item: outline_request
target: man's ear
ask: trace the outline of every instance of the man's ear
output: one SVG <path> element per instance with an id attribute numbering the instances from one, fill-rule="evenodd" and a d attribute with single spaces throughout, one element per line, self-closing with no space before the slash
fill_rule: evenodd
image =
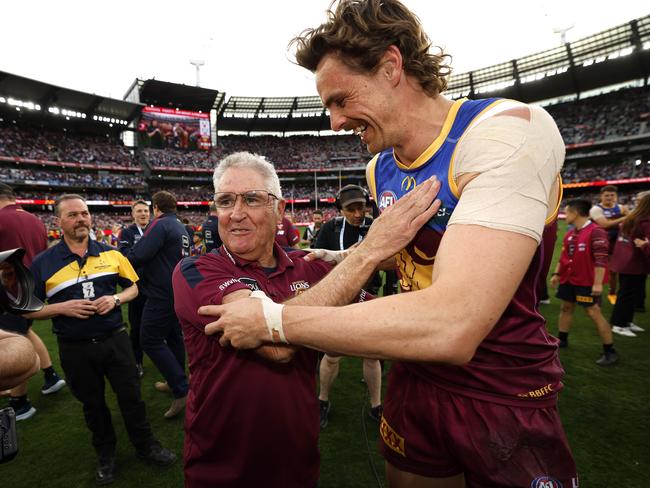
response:
<path id="1" fill-rule="evenodd" d="M 278 201 L 278 205 L 276 215 L 276 219 L 278 224 L 281 223 L 284 216 L 284 214 L 286 206 L 286 200 L 282 199 Z"/>
<path id="2" fill-rule="evenodd" d="M 403 59 L 400 51 L 395 45 L 391 45 L 385 52 L 381 59 L 379 71 L 381 75 L 387 78 L 392 85 L 397 85 L 401 79 L 403 70 Z"/>

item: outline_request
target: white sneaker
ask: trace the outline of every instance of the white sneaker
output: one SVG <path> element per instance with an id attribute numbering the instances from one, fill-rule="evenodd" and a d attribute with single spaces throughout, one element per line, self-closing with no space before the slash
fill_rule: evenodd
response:
<path id="1" fill-rule="evenodd" d="M 637 335 L 628 327 L 612 326 L 612 332 L 623 336 L 632 337 L 636 337 Z"/>
<path id="2" fill-rule="evenodd" d="M 543 299 L 545 300 L 540 300 L 539 302 L 540 304 L 549 305 L 551 304 L 551 300 L 549 299 Z"/>
<path id="3" fill-rule="evenodd" d="M 645 332 L 645 329 L 641 327 L 634 323 L 630 322 L 628 325 L 629 329 L 633 332 Z"/>

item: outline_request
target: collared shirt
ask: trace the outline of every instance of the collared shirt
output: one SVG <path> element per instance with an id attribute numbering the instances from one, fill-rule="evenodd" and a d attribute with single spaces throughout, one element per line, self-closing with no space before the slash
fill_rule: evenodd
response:
<path id="1" fill-rule="evenodd" d="M 215 318 L 197 315 L 197 308 L 202 305 L 222 303 L 224 296 L 237 290 L 262 290 L 276 302 L 282 302 L 310 288 L 332 268 L 322 261 L 307 262 L 303 258 L 305 251 L 291 250 L 287 253 L 276 242 L 273 247 L 278 266 L 270 270 L 235 256 L 223 246 L 203 256 L 185 259 L 175 268 L 173 279 L 176 312 L 182 326 L 192 380 L 186 409 L 185 462 L 185 477 L 187 486 L 218 486 L 224 488 L 301 488 L 315 486 L 318 479 L 319 463 L 318 444 L 319 426 L 316 390 L 317 351 L 300 347 L 292 360 L 283 364 L 270 362 L 251 351 L 220 347 L 217 336 L 205 335 L 204 326 Z"/>
<path id="2" fill-rule="evenodd" d="M 138 277 L 128 260 L 116 249 L 88 238 L 88 250 L 83 258 L 72 252 L 64 240 L 38 255 L 34 260 L 31 268 L 35 281 L 35 294 L 43 301 L 47 300 L 50 304 L 63 302 L 74 299 L 82 299 L 93 300 L 105 295 L 114 295 L 117 291 L 117 284 L 125 288 L 138 281 Z M 81 340 L 104 336 L 124 325 L 120 308 L 117 307 L 106 315 L 94 315 L 86 319 L 81 319 L 60 315 L 53 318 L 53 331 L 59 338 L 71 340 Z"/>

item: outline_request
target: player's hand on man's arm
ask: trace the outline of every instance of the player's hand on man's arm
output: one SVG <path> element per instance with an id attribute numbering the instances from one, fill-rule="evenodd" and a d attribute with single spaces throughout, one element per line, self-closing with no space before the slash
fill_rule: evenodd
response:
<path id="1" fill-rule="evenodd" d="M 251 291 L 247 290 L 238 290 L 225 296 L 222 305 L 210 305 L 199 307 L 198 314 L 219 317 L 227 311 L 228 316 L 208 324 L 205 328 L 205 334 L 210 335 L 222 333 L 225 325 L 229 326 L 229 333 L 221 336 L 218 340 L 222 346 L 231 346 L 244 349 L 256 349 L 256 354 L 274 362 L 286 363 L 290 361 L 297 351 L 296 347 L 284 344 L 262 344 L 271 341 L 259 298 L 250 298 Z"/>

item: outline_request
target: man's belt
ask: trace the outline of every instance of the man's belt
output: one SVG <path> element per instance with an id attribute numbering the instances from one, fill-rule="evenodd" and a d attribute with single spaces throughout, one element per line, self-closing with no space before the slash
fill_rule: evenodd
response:
<path id="1" fill-rule="evenodd" d="M 58 338 L 58 341 L 62 343 L 99 343 L 104 341 L 114 336 L 127 330 L 126 326 L 122 326 L 108 333 L 101 336 L 75 339 L 73 338 Z"/>

